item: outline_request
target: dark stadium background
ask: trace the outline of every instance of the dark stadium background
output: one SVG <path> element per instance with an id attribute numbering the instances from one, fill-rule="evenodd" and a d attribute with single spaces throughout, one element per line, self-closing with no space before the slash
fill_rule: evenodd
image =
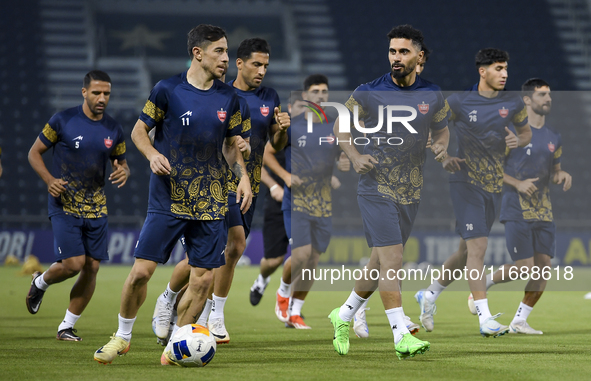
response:
<path id="1" fill-rule="evenodd" d="M 200 22 L 221 25 L 228 33 L 231 53 L 228 80 L 235 77 L 235 53 L 238 43 L 246 37 L 259 36 L 266 38 L 272 46 L 271 63 L 264 85 L 276 88 L 285 104 L 291 91 L 301 88 L 303 80 L 308 74 L 323 73 L 329 77 L 332 90 L 350 90 L 383 74 L 388 70 L 386 33 L 395 25 L 409 23 L 423 31 L 426 43 L 432 52 L 423 76 L 448 91 L 463 90 L 478 81 L 473 55 L 481 48 L 496 47 L 510 52 L 508 90 L 517 91 L 527 78 L 540 77 L 548 81 L 555 93 L 555 106 L 548 120 L 563 135 L 563 168 L 573 175 L 573 189 L 563 194 L 558 186 L 552 189 L 554 214 L 559 231 L 581 241 L 584 251 L 573 264 L 591 264 L 588 253 L 591 201 L 588 143 L 591 134 L 589 129 L 591 77 L 591 14 L 587 1 L 549 0 L 545 1 L 509 0 L 480 2 L 423 0 L 419 2 L 308 0 L 141 1 L 127 0 L 84 1 L 68 0 L 30 0 L 12 3 L 1 11 L 0 48 L 0 143 L 4 172 L 0 180 L 0 260 L 10 253 L 9 236 L 1 233 L 51 228 L 47 216 L 47 189 L 28 164 L 27 153 L 35 138 L 53 113 L 81 103 L 80 89 L 84 74 L 95 67 L 107 71 L 113 79 L 113 93 L 107 112 L 120 121 L 127 135 L 128 161 L 133 175 L 122 190 L 106 185 L 110 224 L 113 229 L 140 229 L 146 213 L 149 171 L 148 163 L 134 147 L 129 135 L 151 87 L 159 80 L 183 71 L 187 66 L 186 32 Z M 418 234 L 433 232 L 452 235 L 454 222 L 446 174 L 428 153 L 423 195 L 415 230 Z M 359 212 L 354 199 L 357 177 L 353 172 L 338 175 L 343 185 L 333 196 L 333 219 L 336 232 L 360 232 Z M 262 215 L 260 206 L 255 216 L 254 229 L 261 229 Z M 262 189 L 259 206 L 267 190 Z M 48 164 L 51 156 L 49 152 L 44 156 Z"/>

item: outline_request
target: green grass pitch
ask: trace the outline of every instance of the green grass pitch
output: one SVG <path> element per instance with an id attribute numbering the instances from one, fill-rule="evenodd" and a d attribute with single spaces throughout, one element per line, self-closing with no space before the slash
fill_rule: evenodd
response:
<path id="1" fill-rule="evenodd" d="M 368 315 L 371 336 L 367 339 L 358 339 L 351 330 L 351 348 L 348 356 L 339 356 L 332 348 L 332 328 L 327 317 L 330 311 L 344 302 L 348 292 L 311 292 L 302 311 L 313 330 L 285 329 L 274 315 L 274 294 L 279 282 L 279 274 L 274 276 L 259 306 L 253 308 L 248 301 L 249 289 L 258 272 L 256 267 L 238 268 L 226 307 L 226 326 L 231 336 L 231 343 L 219 346 L 213 361 L 204 368 L 161 367 L 159 360 L 163 348 L 158 345 L 151 329 L 151 319 L 156 297 L 165 288 L 173 267 L 160 267 L 149 284 L 148 297 L 136 320 L 130 353 L 117 359 L 110 365 L 101 365 L 92 360 L 94 351 L 109 340 L 109 336 L 116 331 L 121 289 L 130 268 L 126 266 L 103 266 L 99 272 L 96 291 L 92 301 L 76 325 L 83 342 L 59 342 L 55 338 L 57 328 L 66 310 L 72 279 L 48 289 L 38 315 L 31 315 L 26 311 L 25 298 L 31 278 L 17 276 L 18 269 L 0 267 L 0 380 L 7 380 L 197 380 L 315 380 L 319 379 L 348 380 L 378 379 L 501 380 L 589 379 L 591 372 L 591 301 L 583 300 L 583 291 L 555 291 L 544 294 L 528 320 L 533 327 L 545 331 L 543 336 L 506 335 L 496 339 L 479 336 L 477 319 L 468 312 L 465 292 L 446 292 L 439 298 L 434 332 L 426 333 L 422 328 L 417 337 L 431 342 L 431 351 L 402 362 L 395 357 L 392 335 L 379 296 L 370 299 Z M 506 312 L 499 320 L 505 324 L 509 323 L 523 294 L 515 291 L 491 291 L 489 295 L 491 313 Z M 418 323 L 418 306 L 413 298 L 414 290 L 402 294 L 406 314 Z"/>

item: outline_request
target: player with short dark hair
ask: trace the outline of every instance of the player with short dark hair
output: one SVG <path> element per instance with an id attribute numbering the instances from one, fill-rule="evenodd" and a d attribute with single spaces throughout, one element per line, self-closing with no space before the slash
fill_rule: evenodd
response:
<path id="1" fill-rule="evenodd" d="M 245 160 L 246 169 L 249 177 L 253 195 L 252 204 L 248 209 L 242 212 L 238 205 L 230 203 L 227 217 L 228 227 L 228 241 L 224 253 L 227 262 L 214 271 L 213 287 L 198 321 L 207 324 L 217 343 L 227 343 L 231 340 L 225 326 L 224 309 L 232 281 L 235 267 L 243 253 L 250 230 L 260 186 L 264 147 L 270 136 L 272 144 L 277 137 L 284 134 L 289 126 L 289 115 L 282 113 L 279 98 L 275 90 L 261 85 L 269 64 L 270 47 L 264 39 L 257 38 L 243 40 L 238 49 L 238 56 L 236 63 L 238 70 L 237 78 L 229 83 L 240 98 L 244 100 L 247 108 L 251 110 L 248 129 L 249 137 L 245 138 L 250 145 L 250 153 Z M 170 282 L 165 292 L 158 299 L 153 316 L 157 321 L 155 327 L 156 334 L 161 340 L 167 336 L 174 298 L 183 282 L 171 278 L 172 288 Z M 234 173 L 228 172 L 227 182 L 229 199 L 235 198 L 239 180 Z M 178 277 L 179 272 L 188 272 L 186 261 L 181 261 L 172 275 Z M 187 278 L 181 276 L 181 281 Z"/>
<path id="2" fill-rule="evenodd" d="M 546 117 L 551 111 L 552 102 L 550 86 L 545 80 L 533 78 L 526 81 L 522 86 L 522 95 L 527 111 L 532 134 L 531 142 L 524 147 L 508 151 L 505 160 L 504 175 L 503 179 L 504 185 L 501 208 L 500 221 L 504 223 L 507 248 L 514 262 L 503 266 L 493 274 L 487 274 L 486 285 L 487 290 L 495 284 L 511 281 L 510 271 L 521 273 L 524 267 L 541 274 L 543 270 L 551 267 L 551 259 L 555 256 L 556 229 L 553 219 L 549 188 L 549 183 L 563 184 L 563 191 L 569 190 L 572 184 L 572 176 L 561 169 L 562 142 L 560 134 L 553 131 L 546 122 Z M 541 276 L 536 280 L 531 277 L 525 288 L 525 294 L 509 327 L 509 333 L 540 334 L 544 332 L 531 328 L 527 322 L 527 318 L 544 291 L 547 281 Z M 468 305 L 473 314 L 477 313 L 472 295 L 470 295 Z"/>
<path id="3" fill-rule="evenodd" d="M 151 170 L 148 214 L 135 249 L 135 262 L 123 288 L 118 329 L 111 341 L 97 350 L 94 357 L 100 363 L 110 363 L 119 355 L 126 353 L 129 349 L 133 326 L 139 309 L 144 302 L 148 283 L 158 264 L 167 262 L 174 245 L 181 236 L 185 236 L 188 260 L 191 270 L 188 287 L 178 306 L 178 321 L 176 327 L 194 323 L 201 312 L 213 278 L 213 269 L 222 266 L 225 260 L 223 254 L 227 238 L 226 216 L 229 203 L 240 203 L 242 211 L 250 207 L 252 194 L 246 169 L 235 136 L 241 132 L 242 120 L 237 96 L 231 87 L 218 80 L 226 71 L 228 62 L 227 41 L 224 30 L 215 26 L 202 24 L 192 29 L 187 36 L 191 55 L 191 65 L 186 72 L 156 83 L 132 132 L 132 139 L 141 153 L 149 160 Z M 236 190 L 236 198 L 228 200 L 224 158 L 241 181 Z M 170 349 L 168 345 L 161 357 L 161 363 L 169 364 Z M 156 127 L 154 144 L 149 140 L 148 131 Z"/>
<path id="4" fill-rule="evenodd" d="M 304 269 L 316 269 L 321 253 L 326 252 L 332 233 L 332 210 L 331 183 L 334 164 L 338 162 L 337 169 L 347 172 L 350 168 L 349 160 L 341 152 L 332 135 L 332 123 L 321 119 L 310 111 L 294 118 L 288 134 L 288 142 L 285 148 L 286 162 L 286 170 L 290 173 L 291 187 L 286 181 L 282 205 L 285 229 L 291 245 L 291 255 L 290 262 L 284 266 L 280 286 L 276 295 L 275 313 L 279 320 L 296 329 L 310 329 L 301 316 L 301 310 L 315 279 L 306 280 L 293 274 L 299 274 Z M 327 101 L 329 96 L 328 78 L 321 74 L 315 74 L 305 78 L 302 98 L 310 105 L 322 108 L 321 103 Z M 321 138 L 333 139 L 330 144 L 317 144 Z M 307 125 L 312 117 L 312 131 Z"/>
<path id="5" fill-rule="evenodd" d="M 483 271 L 484 261 L 490 230 L 495 219 L 496 211 L 501 199 L 505 150 L 526 146 L 530 141 L 532 136 L 523 100 L 516 94 L 503 91 L 508 77 L 508 53 L 498 49 L 489 48 L 478 51 L 475 59 L 480 81 L 465 92 L 452 94 L 447 100 L 452 112 L 452 121 L 457 132 L 458 146 L 457 157 L 447 157 L 442 163 L 445 170 L 450 172 L 450 191 L 456 219 L 456 231 L 461 237 L 459 249 L 444 262 L 445 270 L 463 269 L 466 265 L 469 274 Z M 495 320 L 499 315 L 491 315 L 486 296 L 484 277 L 470 275 L 468 280 L 478 312 L 481 334 L 486 337 L 495 337 L 508 333 L 509 327 L 501 324 Z M 421 308 L 421 322 L 427 331 L 432 331 L 434 327 L 433 316 L 435 309 L 435 301 L 445 287 L 453 282 L 453 277 L 445 272 L 442 279 L 434 281 L 427 289 L 417 292 L 415 297 Z M 509 124 L 514 124 L 517 134 L 508 128 Z"/>
<path id="6" fill-rule="evenodd" d="M 263 238 L 264 256 L 260 263 L 260 273 L 250 290 L 250 303 L 254 306 L 258 305 L 270 280 L 270 277 L 284 261 L 289 242 L 285 229 L 283 214 L 281 208 L 284 192 L 284 186 L 291 187 L 291 174 L 285 170 L 286 165 L 284 149 L 272 155 L 272 147 L 268 142 L 265 148 L 261 179 L 269 189 L 269 194 L 265 200 L 264 209 Z M 302 91 L 296 91 L 291 93 L 288 105 L 289 117 L 294 118 L 303 113 L 307 104 L 302 97 Z M 286 266 L 290 265 L 292 260 L 288 259 Z M 269 168 L 268 172 L 265 167 Z"/>
<path id="7" fill-rule="evenodd" d="M 445 159 L 449 138 L 447 120 L 449 116 L 449 107 L 445 101 L 439 87 L 416 75 L 416 64 L 424 57 L 422 32 L 408 25 L 394 27 L 388 34 L 390 72 L 371 82 L 358 87 L 345 105 L 353 113 L 357 113 L 368 131 L 366 135 L 372 142 L 364 146 L 363 155 L 350 143 L 351 133 L 341 132 L 340 119 L 335 124 L 335 134 L 357 173 L 361 173 L 357 194 L 367 241 L 372 250 L 370 260 L 366 267 L 370 271 L 375 270 L 380 273 L 380 280 L 362 279 L 355 282 L 355 288 L 343 305 L 333 310 L 329 316 L 334 329 L 333 345 L 336 352 L 344 356 L 349 350 L 349 326 L 356 312 L 378 287 L 394 338 L 396 355 L 401 359 L 424 353 L 430 348 L 430 343 L 418 339 L 411 335 L 406 325 L 398 279 L 392 279 L 386 274 L 402 268 L 403 248 L 410 234 L 418 208 L 423 183 L 422 168 L 426 159 L 425 149 L 430 129 L 434 139 L 431 148 L 437 162 Z M 415 116 L 412 122 L 412 131 L 401 123 L 392 123 L 387 129 L 378 127 L 390 105 L 403 109 Z M 385 143 L 393 139 L 400 144 L 396 146 Z"/>
<path id="8" fill-rule="evenodd" d="M 125 185 L 130 173 L 125 157 L 126 149 L 122 126 L 105 112 L 111 93 L 111 80 L 105 72 L 94 70 L 86 74 L 83 81 L 82 94 L 84 101 L 82 105 L 62 111 L 52 116 L 29 151 L 29 163 L 48 187 L 48 212 L 54 235 L 54 252 L 57 260 L 42 274 L 38 272 L 33 274 L 33 281 L 26 299 L 27 308 L 31 314 L 37 314 L 45 292 L 50 285 L 62 282 L 80 274 L 70 293 L 70 302 L 63 321 L 58 327 L 57 340 L 82 341 L 73 327 L 91 299 L 95 289 L 97 273 L 102 260 L 108 260 L 108 230 L 106 197 L 104 191 L 106 166 L 110 161 L 113 171 L 108 180 L 120 187 Z M 48 170 L 43 162 L 42 154 L 53 147 L 52 169 Z"/>

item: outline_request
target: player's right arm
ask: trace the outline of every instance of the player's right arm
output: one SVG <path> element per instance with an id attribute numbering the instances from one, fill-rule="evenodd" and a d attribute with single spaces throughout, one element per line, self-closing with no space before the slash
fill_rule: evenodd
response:
<path id="1" fill-rule="evenodd" d="M 531 197 L 533 193 L 535 193 L 538 189 L 534 183 L 540 179 L 538 178 L 534 178 L 522 180 L 519 180 L 505 173 L 504 174 L 503 179 L 503 183 L 513 187 L 519 192 L 526 195 Z"/>
<path id="2" fill-rule="evenodd" d="M 356 147 L 350 143 L 352 140 L 352 136 L 350 132 L 341 132 L 339 127 L 340 123 L 340 119 L 338 116 L 334 124 L 333 131 L 340 147 L 350 160 L 356 173 L 364 174 L 372 170 L 378 162 L 375 158 L 370 155 L 365 154 L 363 155 L 358 152 Z"/>
<path id="3" fill-rule="evenodd" d="M 65 186 L 68 182 L 61 179 L 56 179 L 49 171 L 45 165 L 42 156 L 49 148 L 37 137 L 28 154 L 28 159 L 31 166 L 40 177 L 47 185 L 49 193 L 54 197 L 58 197 L 66 190 Z"/>
<path id="4" fill-rule="evenodd" d="M 291 174 L 284 168 L 280 164 L 274 155 L 278 152 L 273 148 L 272 143 L 268 142 L 267 143 L 264 150 L 263 159 L 263 164 L 266 166 L 284 181 L 286 185 L 290 188 L 292 183 Z"/>
<path id="5" fill-rule="evenodd" d="M 138 119 L 131 134 L 132 140 L 138 149 L 149 161 L 152 172 L 157 175 L 169 175 L 171 168 L 169 162 L 166 157 L 157 151 L 153 146 L 148 135 L 150 128 L 146 123 L 139 119 Z"/>

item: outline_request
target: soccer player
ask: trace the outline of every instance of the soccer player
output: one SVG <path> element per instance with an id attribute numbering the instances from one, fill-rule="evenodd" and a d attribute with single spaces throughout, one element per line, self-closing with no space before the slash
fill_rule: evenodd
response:
<path id="1" fill-rule="evenodd" d="M 495 320 L 500 314 L 492 316 L 489 310 L 485 288 L 485 279 L 480 277 L 480 273 L 483 269 L 489 234 L 501 196 L 505 150 L 526 146 L 530 141 L 532 136 L 527 117 L 527 112 L 521 98 L 516 94 L 503 91 L 508 77 L 508 53 L 499 49 L 487 48 L 479 51 L 475 56 L 476 65 L 480 78 L 478 83 L 465 92 L 453 94 L 447 100 L 452 112 L 452 119 L 457 132 L 458 146 L 457 157 L 448 157 L 443 162 L 443 168 L 451 173 L 450 180 L 450 191 L 456 219 L 456 231 L 461 237 L 459 249 L 445 261 L 442 279 L 436 280 L 425 290 L 417 292 L 415 297 L 421 308 L 420 322 L 429 333 L 434 327 L 433 315 L 436 310 L 435 301 L 445 287 L 453 282 L 451 273 L 455 269 L 462 269 L 466 266 L 470 275 L 468 281 L 478 313 L 481 334 L 485 337 L 496 337 L 507 333 L 509 328 Z M 515 126 L 516 134 L 507 127 L 511 123 Z"/>
<path id="2" fill-rule="evenodd" d="M 28 159 L 32 167 L 48 186 L 48 213 L 52 224 L 56 261 L 43 274 L 35 272 L 26 301 L 27 309 L 32 315 L 38 312 L 45 292 L 50 285 L 62 282 L 79 274 L 70 294 L 70 302 L 64 318 L 58 328 L 57 340 L 81 341 L 74 326 L 91 299 L 95 289 L 97 274 L 101 260 L 108 260 L 107 209 L 104 189 L 106 168 L 109 161 L 113 170 L 108 179 L 119 188 L 125 185 L 130 173 L 125 157 L 126 149 L 122 126 L 105 112 L 111 93 L 111 79 L 106 72 L 92 70 L 85 75 L 82 88 L 83 104 L 57 113 L 49 120 L 29 151 Z M 53 155 L 51 172 L 45 166 L 42 155 L 53 146 Z"/>
<path id="3" fill-rule="evenodd" d="M 349 333 L 350 323 L 357 311 L 378 287 L 394 338 L 396 355 L 401 359 L 423 353 L 431 347 L 429 342 L 420 340 L 410 334 L 405 322 L 398 279 L 387 275 L 402 268 L 403 247 L 409 236 L 418 208 L 423 181 L 422 170 L 426 157 L 425 148 L 430 128 L 434 139 L 431 148 L 437 162 L 445 159 L 449 138 L 447 123 L 449 108 L 438 87 L 416 75 L 416 66 L 423 56 L 422 48 L 423 37 L 421 32 L 408 25 L 402 25 L 393 28 L 388 34 L 390 72 L 369 83 L 359 86 L 347 101 L 346 106 L 353 114 L 355 110 L 368 128 L 367 137 L 372 141 L 364 147 L 363 155 L 350 142 L 351 134 L 340 129 L 341 117 L 335 123 L 335 134 L 357 173 L 361 174 L 358 187 L 358 200 L 367 241 L 372 250 L 367 269 L 380 271 L 379 280 L 363 279 L 356 281 L 354 289 L 342 307 L 333 309 L 329 316 L 334 329 L 334 348 L 341 356 L 349 352 Z M 389 106 L 411 109 L 416 117 L 412 122 L 413 132 L 402 123 L 391 123 L 387 128 L 375 129 L 385 119 L 380 106 Z M 402 141 L 400 146 L 391 145 L 386 142 L 391 140 Z"/>
<path id="4" fill-rule="evenodd" d="M 543 270 L 551 267 L 551 259 L 555 254 L 555 232 L 549 188 L 550 182 L 563 185 L 563 191 L 568 191 L 572 184 L 572 176 L 560 168 L 562 150 L 561 137 L 548 126 L 545 119 L 551 110 L 552 103 L 550 86 L 545 80 L 534 78 L 526 81 L 522 86 L 522 95 L 526 108 L 532 135 L 530 143 L 522 148 L 516 148 L 508 152 L 505 162 L 503 182 L 505 186 L 502 198 L 500 221 L 505 224 L 505 233 L 507 248 L 515 264 L 503 266 L 493 274 L 488 274 L 486 281 L 487 290 L 495 284 L 511 281 L 510 271 L 520 274 L 523 267 L 528 268 L 531 275 L 537 273 L 540 278 L 529 280 L 525 288 L 525 294 L 509 327 L 509 333 L 540 334 L 544 332 L 531 328 L 527 322 L 527 318 L 544 291 L 547 282 L 542 275 Z M 477 314 L 472 295 L 469 296 L 469 306 L 472 313 Z"/>
<path id="5" fill-rule="evenodd" d="M 291 187 L 291 174 L 285 170 L 285 151 L 282 150 L 273 155 L 269 151 L 273 147 L 268 143 L 265 149 L 263 163 L 271 169 L 270 173 L 262 166 L 261 179 L 269 189 L 269 196 L 265 199 L 264 210 L 263 239 L 264 249 L 264 256 L 260 264 L 260 273 L 250 290 L 250 303 L 254 306 L 258 305 L 270 280 L 270 277 L 284 261 L 289 241 L 285 229 L 283 215 L 281 208 L 284 192 L 284 185 Z M 292 93 L 288 107 L 288 111 L 291 117 L 294 118 L 304 112 L 306 104 L 302 97 L 302 91 Z"/>
<path id="6" fill-rule="evenodd" d="M 227 343 L 231 340 L 225 326 L 224 309 L 232 281 L 235 267 L 245 248 L 256 203 L 256 197 L 259 191 L 264 147 L 270 135 L 272 144 L 277 144 L 289 126 L 289 117 L 287 113 L 282 113 L 279 98 L 275 90 L 261 85 L 269 65 L 270 47 L 265 40 L 258 38 L 243 40 L 238 48 L 236 64 L 238 69 L 237 79 L 229 83 L 240 97 L 243 98 L 251 111 L 250 145 L 251 153 L 245 164 L 252 188 L 253 202 L 249 209 L 243 214 L 236 205 L 229 204 L 228 219 L 229 224 L 228 241 L 225 252 L 226 264 L 215 270 L 213 295 L 206 302 L 200 321 L 209 317 L 208 326 L 218 343 Z M 176 290 L 169 284 L 166 291 L 160 296 L 155 309 L 154 316 L 157 320 L 155 330 L 158 337 L 163 339 L 167 336 L 170 318 Z M 228 183 L 229 189 L 229 198 L 235 197 L 235 192 L 239 179 L 229 173 Z M 187 266 L 182 261 L 177 267 Z"/>
<path id="7" fill-rule="evenodd" d="M 222 28 L 203 24 L 192 29 L 188 34 L 188 49 L 192 64 L 187 71 L 156 83 L 132 132 L 132 138 L 138 149 L 150 162 L 151 174 L 148 214 L 135 249 L 135 262 L 123 288 L 118 329 L 109 342 L 96 351 L 94 357 L 99 363 L 110 363 L 119 355 L 126 353 L 129 349 L 133 326 L 139 309 L 145 300 L 147 284 L 158 264 L 166 262 L 177 240 L 184 235 L 191 270 L 188 288 L 178 306 L 178 326 L 194 323 L 201 311 L 213 278 L 213 269 L 224 264 L 223 250 L 227 239 L 226 215 L 229 203 L 240 203 L 242 211 L 250 207 L 252 194 L 243 159 L 237 146 L 235 137 L 241 130 L 242 122 L 237 95 L 231 87 L 218 80 L 227 69 L 228 59 L 226 34 Z M 225 190 L 226 174 L 222 155 L 240 180 L 234 199 L 228 200 Z M 154 145 L 149 141 L 148 130 L 156 128 Z"/>
<path id="8" fill-rule="evenodd" d="M 291 244 L 291 261 L 284 267 L 280 286 L 276 295 L 275 312 L 279 320 L 297 329 L 310 329 L 301 316 L 301 310 L 307 295 L 313 284 L 314 279 L 302 279 L 299 275 L 303 269 L 316 269 L 321 253 L 325 252 L 329 244 L 332 231 L 332 220 L 331 183 L 334 164 L 338 159 L 337 169 L 347 172 L 350 168 L 350 163 L 346 156 L 341 152 L 332 135 L 332 122 L 320 120 L 316 114 L 304 113 L 294 119 L 288 134 L 288 141 L 286 147 L 286 170 L 291 173 L 291 186 L 285 185 L 282 207 L 286 232 Z M 328 100 L 329 91 L 328 78 L 321 74 L 315 74 L 305 78 L 303 95 L 304 100 L 316 105 Z M 313 131 L 308 130 L 308 118 L 313 117 Z M 294 277 L 293 295 L 291 295 L 292 274 L 298 276 Z M 321 139 L 325 139 L 324 144 L 320 143 Z"/>
<path id="9" fill-rule="evenodd" d="M 366 300 L 358 310 L 354 317 L 353 329 L 357 337 L 361 338 L 365 338 L 369 337 L 369 327 L 367 323 L 366 316 L 367 306 L 369 299 L 368 297 Z M 430 55 L 430 51 L 423 42 L 421 49 L 424 55 L 417 60 L 416 70 L 416 74 L 420 75 L 424 70 L 425 65 Z M 404 318 L 406 326 L 410 333 L 414 336 L 420 330 L 420 326 L 412 321 L 409 316 L 405 316 Z M 431 131 L 429 131 L 427 142 L 425 149 L 431 149 Z"/>

